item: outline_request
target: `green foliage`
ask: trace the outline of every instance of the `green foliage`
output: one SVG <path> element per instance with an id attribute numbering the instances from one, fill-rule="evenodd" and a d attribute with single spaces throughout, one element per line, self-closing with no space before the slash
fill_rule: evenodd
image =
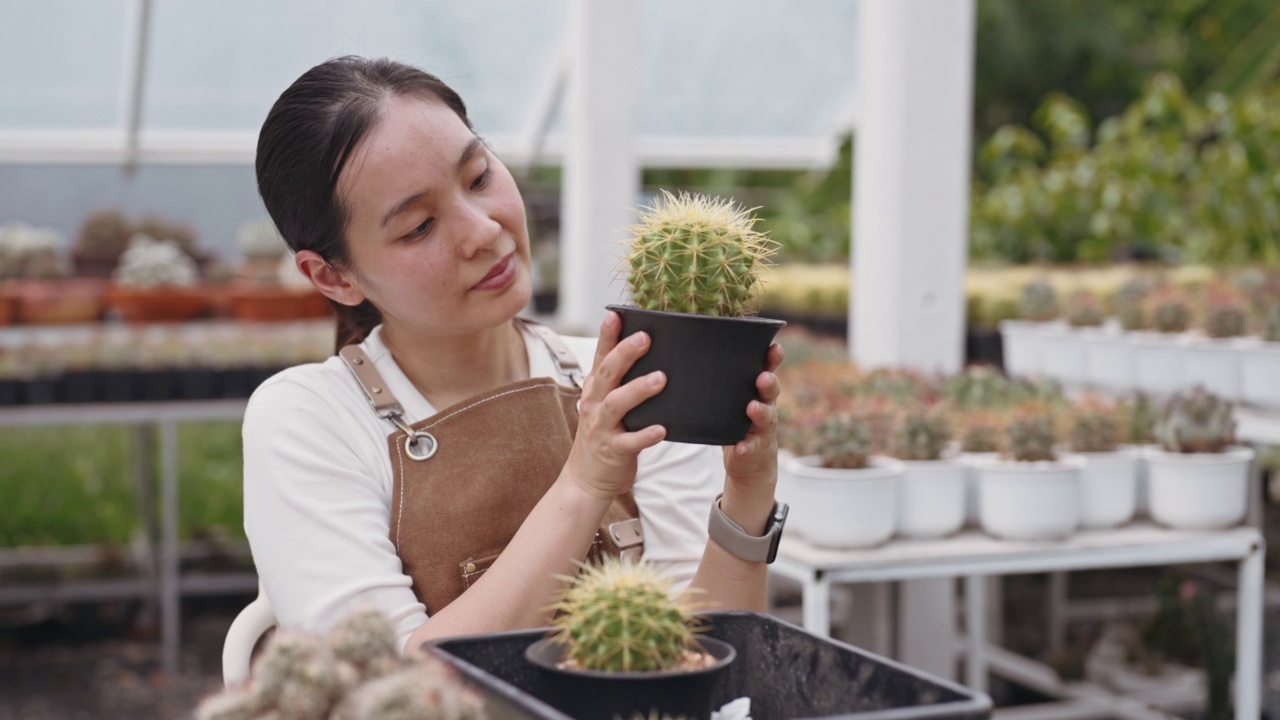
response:
<path id="1" fill-rule="evenodd" d="M 126 426 L 68 426 L 53 433 L 41 428 L 12 428 L 0 433 L 0 491 L 6 499 L 5 521 L 0 526 L 0 547 L 128 542 L 132 533 L 143 526 L 131 466 L 131 450 L 138 436 Z M 239 422 L 182 423 L 178 430 L 179 466 L 179 536 L 184 539 L 216 532 L 243 538 L 242 450 Z"/>
<path id="2" fill-rule="evenodd" d="M 634 304 L 644 309 L 707 315 L 740 317 L 749 314 L 758 285 L 760 272 L 776 248 L 764 235 L 754 229 L 755 218 L 731 201 L 684 193 L 677 195 L 664 191 L 662 196 L 642 212 L 629 247 L 627 260 L 628 278 Z"/>
<path id="3" fill-rule="evenodd" d="M 585 566 L 554 606 L 558 613 L 552 622 L 556 641 L 565 647 L 565 658 L 583 669 L 619 672 L 666 670 L 678 667 L 684 659 L 696 629 L 696 619 L 680 601 L 671 597 L 670 582 L 648 563 L 609 558 L 600 563 Z"/>
<path id="4" fill-rule="evenodd" d="M 1198 386 L 1190 390 L 1173 395 L 1166 401 L 1155 434 L 1164 450 L 1171 452 L 1186 453 L 1220 453 L 1235 443 L 1235 432 L 1236 424 L 1231 403 Z"/>
<path id="5" fill-rule="evenodd" d="M 1280 264 L 1280 183 L 1275 182 L 1274 169 L 1280 162 L 1280 87 L 1263 87 L 1233 99 L 1213 94 L 1202 103 L 1188 96 L 1177 76 L 1162 72 L 1151 77 L 1141 94 L 1124 111 L 1093 127 L 1082 105 L 1058 93 L 1049 96 L 1031 118 L 1032 127 L 997 131 L 980 149 L 971 212 L 971 247 L 976 258 L 1005 258 L 1014 261 L 1099 262 L 1130 258 L 1222 264 L 1253 262 Z"/>

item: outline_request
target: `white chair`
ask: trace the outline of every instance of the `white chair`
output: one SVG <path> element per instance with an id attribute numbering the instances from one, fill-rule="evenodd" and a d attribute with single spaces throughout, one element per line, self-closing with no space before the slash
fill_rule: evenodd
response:
<path id="1" fill-rule="evenodd" d="M 255 646 L 264 633 L 276 625 L 276 617 L 260 582 L 258 597 L 238 613 L 227 632 L 224 642 L 222 665 L 224 685 L 230 687 L 244 683 L 250 678 L 250 661 Z"/>

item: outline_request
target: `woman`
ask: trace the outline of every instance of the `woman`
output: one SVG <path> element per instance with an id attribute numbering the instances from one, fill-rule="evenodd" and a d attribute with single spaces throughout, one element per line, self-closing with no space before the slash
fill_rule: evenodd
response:
<path id="1" fill-rule="evenodd" d="M 561 580 L 583 559 L 605 553 L 643 555 L 698 592 L 697 602 L 710 607 L 764 609 L 765 563 L 744 548 L 772 529 L 776 472 L 775 407 L 781 350 L 775 345 L 757 382 L 760 399 L 744 409 L 754 424 L 746 440 L 726 449 L 664 443 L 661 426 L 626 432 L 622 415 L 663 388 L 661 372 L 621 384 L 623 373 L 648 349 L 643 333 L 619 342 L 620 319 L 608 312 L 596 341 L 562 337 L 516 317 L 531 297 L 530 248 L 522 200 L 510 173 L 473 133 L 461 98 L 436 77 L 392 61 L 343 57 L 304 72 L 275 102 L 260 133 L 255 170 L 266 209 L 296 255 L 297 267 L 339 312 L 338 357 L 281 372 L 254 392 L 244 420 L 246 530 L 262 582 L 281 624 L 323 630 L 356 603 L 372 603 L 391 616 L 405 649 L 437 637 L 544 625 Z M 717 525 L 721 542 L 707 541 L 708 508 L 723 489 L 716 516 L 741 526 Z"/>

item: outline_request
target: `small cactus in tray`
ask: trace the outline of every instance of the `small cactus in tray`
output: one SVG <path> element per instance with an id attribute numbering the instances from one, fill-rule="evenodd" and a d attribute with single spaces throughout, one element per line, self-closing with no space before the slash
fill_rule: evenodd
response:
<path id="1" fill-rule="evenodd" d="M 777 246 L 762 233 L 754 229 L 756 218 L 732 201 L 685 193 L 675 195 L 665 190 L 653 205 L 641 210 L 638 224 L 631 228 L 633 235 L 626 260 L 627 276 L 634 304 L 642 309 L 717 316 L 740 317 L 752 314 L 761 271 Z"/>
<path id="2" fill-rule="evenodd" d="M 972 410 L 964 413 L 962 417 L 962 430 L 960 434 L 960 451 L 967 453 L 991 453 L 998 452 L 1001 447 L 1001 425 L 999 417 L 993 412 L 989 410 Z"/>
<path id="3" fill-rule="evenodd" d="M 602 563 L 585 565 L 552 608 L 558 612 L 553 621 L 552 639 L 565 648 L 565 663 L 577 669 L 623 672 L 679 669 L 689 660 L 690 646 L 700 626 L 690 607 L 671 595 L 671 582 L 650 563 L 607 557 Z"/>
<path id="4" fill-rule="evenodd" d="M 893 419 L 884 402 L 876 399 L 870 399 L 862 403 L 857 409 L 835 413 L 823 419 L 817 427 L 814 443 L 815 449 L 822 461 L 822 467 L 837 469 L 860 469 L 868 467 L 873 454 L 886 451 L 891 444 L 889 437 Z"/>
<path id="5" fill-rule="evenodd" d="M 1024 286 L 1019 303 L 1019 314 L 1021 318 L 1032 321 L 1043 322 L 1056 319 L 1059 314 L 1059 309 L 1057 293 L 1053 286 L 1045 281 L 1034 281 Z"/>
<path id="6" fill-rule="evenodd" d="M 1015 460 L 1022 462 L 1051 461 L 1057 459 L 1054 449 L 1057 439 L 1054 418 L 1049 410 L 1033 406 L 1028 406 L 1015 411 L 1007 425 L 1007 447 L 1009 455 Z"/>
<path id="7" fill-rule="evenodd" d="M 1236 442 L 1235 433 L 1236 424 L 1231 403 L 1198 386 L 1191 390 L 1176 394 L 1167 400 L 1156 428 L 1156 436 L 1165 451 L 1180 453 L 1221 453 Z"/>

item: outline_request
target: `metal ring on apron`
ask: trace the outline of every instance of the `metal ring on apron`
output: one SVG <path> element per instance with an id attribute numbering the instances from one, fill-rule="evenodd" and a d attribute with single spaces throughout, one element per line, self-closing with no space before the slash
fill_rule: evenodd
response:
<path id="1" fill-rule="evenodd" d="M 432 457 L 436 452 L 438 448 L 438 442 L 432 434 L 426 431 L 414 431 L 405 438 L 404 447 L 405 451 L 409 458 L 415 461 L 424 461 Z M 427 449 L 421 453 L 414 451 L 419 445 L 419 441 L 422 441 L 428 445 Z"/>
<path id="2" fill-rule="evenodd" d="M 392 413 L 387 416 L 405 435 L 404 450 L 410 459 L 420 462 L 430 459 L 438 450 L 439 443 L 431 433 L 424 430 L 415 430 L 409 425 L 404 420 L 399 414 Z M 420 452 L 415 450 L 419 445 L 419 441 L 424 441 L 428 444 L 426 450 Z"/>

